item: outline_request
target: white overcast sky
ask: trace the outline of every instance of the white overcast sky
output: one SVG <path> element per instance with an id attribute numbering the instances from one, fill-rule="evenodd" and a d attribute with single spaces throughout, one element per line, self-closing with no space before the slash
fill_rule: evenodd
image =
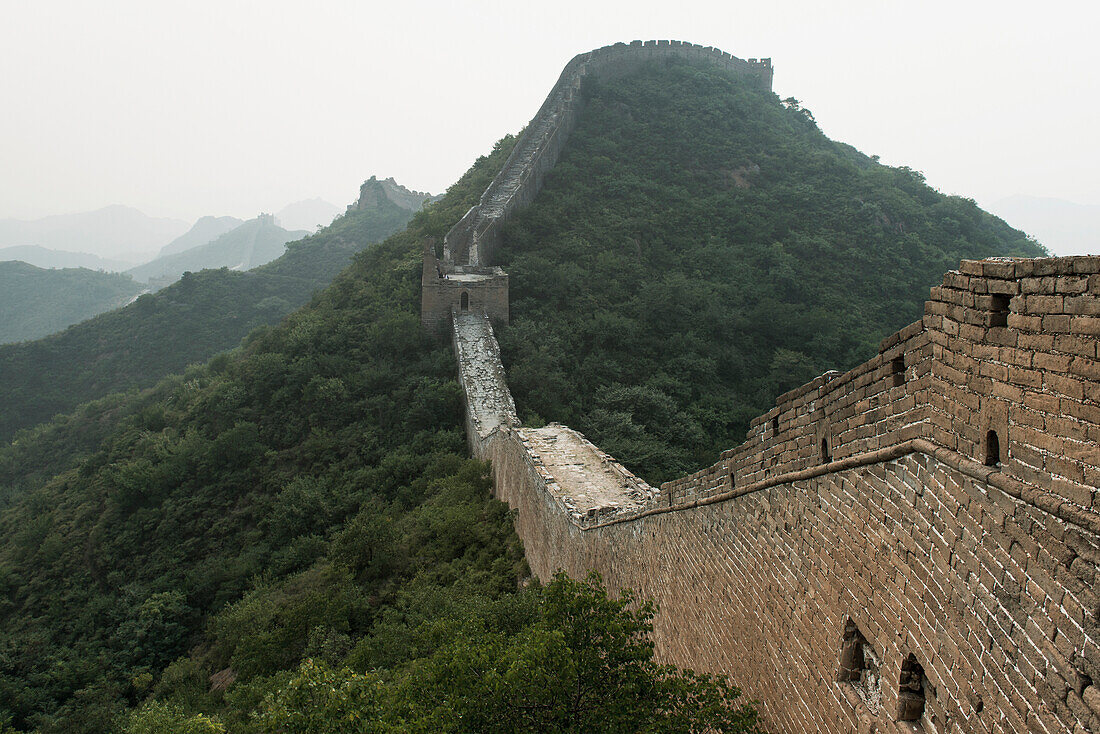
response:
<path id="1" fill-rule="evenodd" d="M 510 2 L 218 0 L 214 2 L 0 0 L 0 217 L 30 218 L 123 203 L 153 215 L 191 219 L 207 214 L 247 217 L 316 195 L 341 205 L 354 200 L 360 182 L 374 173 L 432 193 L 441 192 L 502 135 L 519 130 L 534 113 L 571 56 L 622 39 L 677 39 L 715 46 L 741 57 L 772 57 L 777 94 L 802 99 L 827 134 L 891 163 L 920 169 L 935 187 L 989 203 L 1006 195 L 1029 194 L 1100 205 L 1100 126 L 1098 18 L 1092 2 L 797 0 Z"/>

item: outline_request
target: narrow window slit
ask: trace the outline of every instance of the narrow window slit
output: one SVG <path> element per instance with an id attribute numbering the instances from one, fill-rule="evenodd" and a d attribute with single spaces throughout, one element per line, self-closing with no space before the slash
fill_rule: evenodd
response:
<path id="1" fill-rule="evenodd" d="M 905 365 L 903 356 L 900 356 L 893 359 L 891 363 L 892 383 L 895 388 L 905 384 Z"/>
<path id="2" fill-rule="evenodd" d="M 898 713 L 897 718 L 901 721 L 919 721 L 923 715 L 925 710 L 927 682 L 923 668 L 911 653 L 902 664 L 899 686 Z"/>
<path id="3" fill-rule="evenodd" d="M 826 464 L 831 462 L 831 456 L 827 438 L 823 437 L 821 440 L 820 448 L 821 458 L 821 463 Z"/>
<path id="4" fill-rule="evenodd" d="M 995 430 L 990 430 L 986 433 L 984 452 L 984 465 L 994 467 L 1000 466 L 1001 461 L 999 439 Z"/>
<path id="5" fill-rule="evenodd" d="M 990 327 L 1003 327 L 1007 326 L 1007 317 L 1009 312 L 1010 300 L 1010 296 L 1002 294 L 993 294 L 991 297 L 991 306 Z"/>

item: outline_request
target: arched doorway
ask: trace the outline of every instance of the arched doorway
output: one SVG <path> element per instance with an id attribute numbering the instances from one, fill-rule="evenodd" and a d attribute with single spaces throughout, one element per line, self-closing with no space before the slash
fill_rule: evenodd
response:
<path id="1" fill-rule="evenodd" d="M 465 311 L 469 311 L 469 295 L 467 291 L 463 291 L 460 298 L 460 306 L 461 310 Z"/>

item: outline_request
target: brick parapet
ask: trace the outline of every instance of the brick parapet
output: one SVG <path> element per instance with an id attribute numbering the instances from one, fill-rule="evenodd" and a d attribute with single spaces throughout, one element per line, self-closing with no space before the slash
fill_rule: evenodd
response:
<path id="1" fill-rule="evenodd" d="M 1091 514 L 1100 514 L 1100 354 L 1100 257 L 1023 260 L 963 261 L 959 270 L 946 273 L 943 284 L 932 289 L 924 319 L 882 340 L 878 356 L 842 374 L 833 371 L 778 397 L 776 407 L 751 421 L 748 441 L 723 453 L 718 463 L 689 476 L 662 485 L 662 501 L 673 506 L 767 481 L 770 476 L 788 474 L 921 437 L 979 463 L 985 463 L 989 430 L 996 433 L 1000 452 L 997 471 Z M 1067 504 L 1063 514 L 1075 514 Z"/>

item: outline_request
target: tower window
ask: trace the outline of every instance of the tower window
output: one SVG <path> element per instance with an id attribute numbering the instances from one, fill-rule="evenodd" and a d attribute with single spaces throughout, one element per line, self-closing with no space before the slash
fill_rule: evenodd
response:
<path id="1" fill-rule="evenodd" d="M 778 435 L 779 431 L 779 421 L 778 416 L 774 416 L 771 420 L 771 429 L 773 437 Z"/>
<path id="2" fill-rule="evenodd" d="M 918 721 L 923 716 L 926 700 L 927 681 L 923 669 L 911 653 L 902 664 L 899 685 L 898 720 L 903 721 Z"/>
<path id="3" fill-rule="evenodd" d="M 896 387 L 904 385 L 905 381 L 905 365 L 903 356 L 900 356 L 893 359 L 891 363 L 892 381 L 893 386 Z"/>
<path id="4" fill-rule="evenodd" d="M 999 439 L 995 430 L 990 430 L 986 432 L 984 451 L 984 463 L 986 466 L 995 467 L 999 466 L 1001 461 Z"/>
<path id="5" fill-rule="evenodd" d="M 828 439 L 823 437 L 820 445 L 821 463 L 826 464 L 831 461 L 831 455 L 829 450 Z"/>
<path id="6" fill-rule="evenodd" d="M 993 294 L 991 297 L 991 306 L 990 327 L 1003 327 L 1007 326 L 1007 317 L 1009 312 L 1010 300 L 1010 296 L 1002 294 Z"/>

